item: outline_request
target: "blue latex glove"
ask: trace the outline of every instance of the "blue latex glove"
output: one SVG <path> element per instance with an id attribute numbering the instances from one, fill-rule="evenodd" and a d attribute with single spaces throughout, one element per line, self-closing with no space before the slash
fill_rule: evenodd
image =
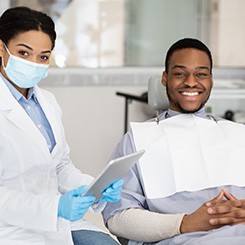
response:
<path id="1" fill-rule="evenodd" d="M 81 186 L 77 188 L 66 193 L 66 194 L 62 195 L 59 201 L 58 210 L 58 216 L 71 221 L 75 221 L 81 219 L 87 211 L 91 205 L 95 202 L 95 197 L 93 196 L 80 196 L 87 190 L 87 186 Z"/>
<path id="2" fill-rule="evenodd" d="M 121 179 L 117 181 L 116 181 L 113 183 L 103 191 L 103 197 L 97 202 L 116 202 L 120 200 L 122 189 L 123 184 L 123 180 Z"/>

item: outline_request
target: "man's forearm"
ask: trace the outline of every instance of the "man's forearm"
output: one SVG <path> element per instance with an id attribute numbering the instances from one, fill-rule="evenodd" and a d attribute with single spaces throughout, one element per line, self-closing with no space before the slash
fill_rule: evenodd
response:
<path id="1" fill-rule="evenodd" d="M 108 228 L 114 235 L 132 240 L 146 242 L 154 242 L 162 240 L 180 234 L 180 226 L 182 219 L 185 214 L 162 214 L 145 210 L 132 208 L 123 211 L 117 214 L 108 220 Z"/>

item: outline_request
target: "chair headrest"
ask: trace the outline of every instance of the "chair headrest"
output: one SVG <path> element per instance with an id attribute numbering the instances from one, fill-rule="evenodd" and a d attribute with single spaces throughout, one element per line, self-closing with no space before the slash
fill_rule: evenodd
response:
<path id="1" fill-rule="evenodd" d="M 160 112 L 167 109 L 168 107 L 169 102 L 167 97 L 166 90 L 165 86 L 162 83 L 162 79 L 161 75 L 154 75 L 150 77 L 148 81 L 148 104 L 155 110 L 159 112 Z"/>

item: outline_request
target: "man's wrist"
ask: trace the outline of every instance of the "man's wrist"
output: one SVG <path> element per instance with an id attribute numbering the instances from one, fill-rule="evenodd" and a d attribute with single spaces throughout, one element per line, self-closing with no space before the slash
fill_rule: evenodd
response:
<path id="1" fill-rule="evenodd" d="M 182 223 L 181 221 L 179 232 L 180 230 L 180 234 L 182 234 L 190 232 L 190 228 L 188 224 L 189 220 L 189 215 L 185 214 L 182 219 Z"/>

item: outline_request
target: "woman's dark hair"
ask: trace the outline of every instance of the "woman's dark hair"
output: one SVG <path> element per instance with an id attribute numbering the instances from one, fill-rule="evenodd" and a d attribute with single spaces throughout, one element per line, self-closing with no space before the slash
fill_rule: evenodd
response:
<path id="1" fill-rule="evenodd" d="M 211 53 L 208 47 L 203 43 L 199 40 L 192 38 L 185 38 L 179 40 L 172 45 L 167 52 L 165 60 L 165 70 L 168 74 L 169 62 L 169 61 L 174 52 L 178 50 L 190 48 L 199 50 L 204 52 L 208 55 L 210 62 L 210 71 L 212 75 L 212 68 L 213 64 L 212 57 Z"/>
<path id="2" fill-rule="evenodd" d="M 9 41 L 19 34 L 24 32 L 33 30 L 45 32 L 50 38 L 52 43 L 52 49 L 54 48 L 55 44 L 56 35 L 54 22 L 49 16 L 42 12 L 31 9 L 27 7 L 17 7 L 8 9 L 4 12 L 0 18 L 0 39 L 8 46 Z"/>

